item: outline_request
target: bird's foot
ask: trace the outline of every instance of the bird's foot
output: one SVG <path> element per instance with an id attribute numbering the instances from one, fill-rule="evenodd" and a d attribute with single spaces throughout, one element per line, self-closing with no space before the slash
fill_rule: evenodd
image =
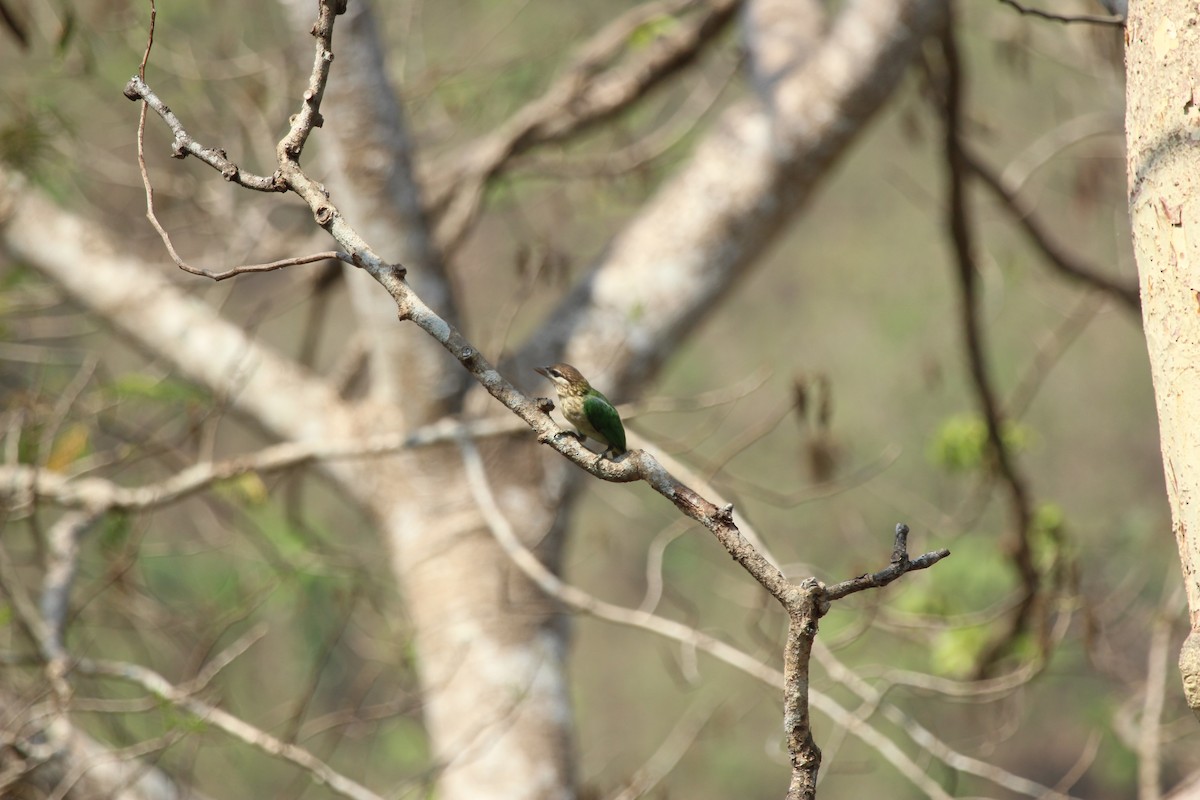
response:
<path id="1" fill-rule="evenodd" d="M 582 445 L 586 440 L 585 436 L 575 431 L 564 430 L 560 430 L 549 437 L 553 440 L 557 440 L 562 437 L 567 436 L 575 438 Z"/>

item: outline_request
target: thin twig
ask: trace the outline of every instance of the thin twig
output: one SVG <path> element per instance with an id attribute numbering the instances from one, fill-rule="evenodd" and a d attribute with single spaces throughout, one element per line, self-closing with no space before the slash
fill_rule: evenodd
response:
<path id="1" fill-rule="evenodd" d="M 1123 27 L 1125 23 L 1125 18 L 1117 15 L 1071 14 L 1059 14 L 1024 5 L 1016 0 L 998 0 L 1003 4 L 1008 5 L 1022 14 L 1036 17 L 1050 21 L 1065 23 L 1082 23 L 1108 25 Z"/>
<path id="2" fill-rule="evenodd" d="M 286 267 L 335 259 L 353 263 L 347 255 L 338 251 L 328 251 L 264 263 L 235 266 L 221 271 L 214 271 L 190 264 L 177 252 L 169 233 L 158 218 L 154 207 L 154 191 L 146 163 L 144 138 L 147 109 L 152 107 L 174 132 L 173 155 L 179 159 L 191 154 L 218 170 L 225 179 L 250 189 L 275 192 L 283 191 L 287 188 L 276 175 L 268 177 L 251 175 L 244 172 L 228 159 L 224 151 L 202 146 L 187 133 L 179 119 L 145 83 L 140 75 L 132 78 L 125 90 L 126 97 L 143 101 L 138 127 L 137 146 L 139 167 L 146 198 L 146 217 L 160 237 L 173 261 L 183 271 L 220 281 L 241 274 L 272 271 Z M 154 31 L 151 25 L 150 42 Z"/>
<path id="3" fill-rule="evenodd" d="M 873 588 L 882 588 L 909 572 L 928 568 L 951 554 L 948 549 L 929 552 L 910 560 L 907 554 L 907 537 L 910 530 L 906 524 L 901 523 L 896 526 L 894 545 L 890 566 L 882 570 L 842 581 L 827 588 L 826 595 L 830 602 L 852 594 Z"/>
<path id="4" fill-rule="evenodd" d="M 721 704 L 713 700 L 699 700 L 684 713 L 647 762 L 633 774 L 625 787 L 611 796 L 611 800 L 636 800 L 649 794 L 675 767 Z"/>

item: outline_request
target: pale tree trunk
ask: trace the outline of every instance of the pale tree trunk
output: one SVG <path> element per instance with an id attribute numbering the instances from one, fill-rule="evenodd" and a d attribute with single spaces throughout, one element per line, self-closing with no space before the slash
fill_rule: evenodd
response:
<path id="1" fill-rule="evenodd" d="M 412 452 L 376 463 L 367 485 L 359 481 L 355 495 L 377 520 L 414 628 L 425 720 L 442 796 L 449 798 L 523 798 L 553 800 L 573 795 L 573 726 L 565 670 L 566 638 L 555 606 L 510 565 L 466 492 L 459 449 L 445 446 Z M 408 267 L 408 283 L 452 325 L 460 325 L 455 294 L 425 216 L 413 168 L 415 151 L 400 101 L 387 73 L 384 47 L 378 36 L 380 23 L 367 3 L 351 3 L 338 23 L 335 40 L 338 60 L 323 107 L 326 184 L 346 215 L 377 252 Z M 381 424 L 407 431 L 460 409 L 468 376 L 438 343 L 414 327 L 399 325 L 394 301 L 360 269 L 344 268 L 360 332 L 367 333 L 370 401 L 389 406 L 388 420 L 363 418 L 366 427 L 377 432 Z M 559 533 L 550 536 L 557 496 L 542 489 L 542 455 L 528 441 L 498 450 L 507 467 L 492 477 L 528 545 L 556 567 Z M 312 24 L 313 3 L 285 0 L 299 42 Z"/>
<path id="2" fill-rule="evenodd" d="M 1189 606 L 1191 631 L 1182 648 L 1179 661 L 1189 706 L 1200 716 L 1200 180 L 1200 88 L 1200 31 L 1195 4 L 1178 0 L 1145 0 L 1130 4 L 1127 25 L 1127 145 L 1130 217 L 1140 281 L 1144 330 L 1151 364 L 1167 490 Z"/>

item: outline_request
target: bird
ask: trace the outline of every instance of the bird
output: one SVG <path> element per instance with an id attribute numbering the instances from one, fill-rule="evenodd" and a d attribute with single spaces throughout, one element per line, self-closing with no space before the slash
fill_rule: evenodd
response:
<path id="1" fill-rule="evenodd" d="M 614 457 L 626 453 L 626 436 L 620 417 L 614 405 L 600 392 L 591 386 L 585 377 L 574 367 L 564 362 L 549 366 L 537 367 L 535 371 L 552 381 L 555 387 L 563 415 L 576 429 L 581 442 L 588 438 L 595 439 L 608 448 L 599 456 L 610 455 Z"/>

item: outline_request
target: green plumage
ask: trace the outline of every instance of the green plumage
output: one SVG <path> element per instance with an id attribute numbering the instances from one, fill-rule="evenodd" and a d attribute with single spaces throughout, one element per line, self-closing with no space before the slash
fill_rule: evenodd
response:
<path id="1" fill-rule="evenodd" d="M 627 451 L 625 433 L 619 414 L 613 405 L 603 394 L 591 387 L 585 378 L 572 366 L 561 363 L 535 369 L 554 383 L 563 415 L 570 424 L 574 426 L 582 437 L 594 439 L 605 445 L 607 454 L 619 455 Z"/>
<path id="2" fill-rule="evenodd" d="M 626 452 L 626 440 L 622 422 L 614 406 L 600 392 L 593 390 L 583 399 L 583 411 L 590 426 L 593 430 L 589 435 L 607 445 L 610 450 L 617 454 Z"/>

